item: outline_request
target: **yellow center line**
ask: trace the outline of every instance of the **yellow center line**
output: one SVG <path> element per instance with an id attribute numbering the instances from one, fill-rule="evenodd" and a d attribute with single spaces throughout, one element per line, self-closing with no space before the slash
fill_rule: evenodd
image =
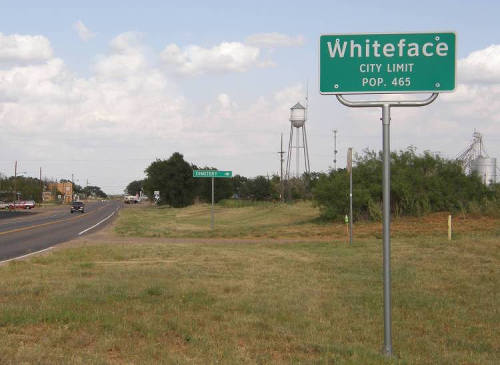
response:
<path id="1" fill-rule="evenodd" d="M 2 235 L 19 232 L 37 228 L 45 226 L 48 226 L 53 224 L 65 222 L 67 221 L 79 219 L 87 215 L 98 212 L 100 210 L 106 207 L 107 206 L 103 206 L 91 212 L 81 214 L 80 216 L 76 216 L 64 219 L 40 224 L 36 225 L 29 226 L 2 232 L 0 232 L 0 236 Z"/>

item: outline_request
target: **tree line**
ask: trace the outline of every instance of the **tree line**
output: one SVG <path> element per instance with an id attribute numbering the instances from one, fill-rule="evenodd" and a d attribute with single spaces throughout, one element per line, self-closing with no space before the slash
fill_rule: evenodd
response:
<path id="1" fill-rule="evenodd" d="M 466 175 L 458 161 L 445 159 L 428 151 L 417 155 L 415 147 L 410 147 L 405 150 L 391 153 L 391 212 L 394 216 L 419 215 L 440 211 L 495 214 L 500 209 L 500 185 L 485 186 L 477 175 Z M 253 200 L 280 200 L 283 191 L 288 200 L 310 199 L 319 207 L 322 219 L 341 219 L 348 213 L 349 203 L 349 179 L 345 168 L 324 173 L 303 174 L 301 178 L 294 178 L 286 181 L 283 188 L 278 175 L 250 178 L 238 175 L 228 179 L 216 179 L 215 201 L 231 198 Z M 160 204 L 167 204 L 176 207 L 183 207 L 198 201 L 211 202 L 211 178 L 192 178 L 193 170 L 198 169 L 217 170 L 213 167 L 199 167 L 184 160 L 183 155 L 177 152 L 166 160 L 156 160 L 145 169 L 146 179 L 131 182 L 126 189 L 127 194 L 134 195 L 142 191 L 152 200 L 154 191 L 160 191 Z M 366 150 L 362 154 L 356 155 L 353 170 L 353 212 L 355 219 L 365 219 L 380 220 L 382 216 L 382 153 Z"/>
<path id="2" fill-rule="evenodd" d="M 132 181 L 126 187 L 125 192 L 130 195 L 135 195 L 142 192 L 152 200 L 156 190 L 160 192 L 159 205 L 169 205 L 173 207 L 185 207 L 197 201 L 211 202 L 211 178 L 193 178 L 193 170 L 217 170 L 217 168 L 208 166 L 200 167 L 185 161 L 183 155 L 177 152 L 165 160 L 158 159 L 150 164 L 145 170 L 146 179 Z M 255 178 L 249 178 L 238 175 L 231 178 L 215 178 L 214 200 L 217 202 L 223 199 L 233 198 L 255 200 L 280 200 L 280 179 L 276 176 L 271 177 L 259 176 Z"/>
<path id="3" fill-rule="evenodd" d="M 13 201 L 15 193 L 16 192 L 19 199 L 24 200 L 33 200 L 38 203 L 42 202 L 42 191 L 49 191 L 50 186 L 58 182 L 46 179 L 41 181 L 39 178 L 20 176 L 15 177 L 13 176 L 8 177 L 0 174 L 0 200 L 5 201 Z M 87 186 L 83 187 L 73 183 L 73 193 L 78 194 L 83 197 L 89 197 L 106 198 L 107 194 L 103 192 L 99 186 Z M 51 192 L 56 199 L 58 194 L 64 194 L 64 192 L 58 192 L 55 188 Z M 60 183 L 71 182 L 70 180 L 62 179 L 61 178 Z"/>
<path id="4" fill-rule="evenodd" d="M 445 159 L 436 154 L 428 152 L 418 155 L 414 147 L 410 147 L 405 150 L 391 153 L 391 196 L 390 207 L 392 216 L 418 216 L 429 213 L 443 211 L 458 213 L 471 213 L 497 215 L 500 207 L 500 184 L 485 186 L 476 174 L 466 175 L 458 161 Z M 382 220 L 382 170 L 383 166 L 382 153 L 366 150 L 356 158 L 356 163 L 352 170 L 353 178 L 353 214 L 355 219 L 363 219 Z M 313 191 L 314 201 L 320 209 L 322 217 L 329 219 L 340 219 L 348 213 L 349 205 L 349 182 L 346 170 L 342 169 L 320 175 Z"/>

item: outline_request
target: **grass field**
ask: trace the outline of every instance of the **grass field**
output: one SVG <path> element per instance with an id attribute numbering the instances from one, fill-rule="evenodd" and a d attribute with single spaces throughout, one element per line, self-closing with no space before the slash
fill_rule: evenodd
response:
<path id="1" fill-rule="evenodd" d="M 118 235 L 111 230 L 67 245 L 48 254 L 0 266 L 0 363 L 85 364 L 216 364 L 390 364 L 497 364 L 500 360 L 498 297 L 499 288 L 500 240 L 494 222 L 487 232 L 462 233 L 450 242 L 436 234 L 413 237 L 402 235 L 392 240 L 393 298 L 393 345 L 396 356 L 391 362 L 380 355 L 383 340 L 382 305 L 381 240 L 369 235 L 370 230 L 366 227 L 366 237 L 357 239 L 350 248 L 340 239 L 325 239 L 324 232 L 294 241 L 267 238 L 282 237 L 284 233 L 271 227 L 281 221 L 293 226 L 294 218 L 277 210 L 262 220 L 256 210 L 250 216 L 263 239 L 226 238 L 233 229 L 229 223 L 218 233 L 226 239 L 184 239 L 163 238 L 164 232 L 189 232 L 196 237 L 202 236 L 193 217 L 181 219 L 182 213 L 189 217 L 195 207 L 177 211 L 145 209 L 153 226 L 161 226 L 156 220 L 174 216 L 179 226 L 196 228 L 172 231 L 165 226 L 149 238 L 133 237 L 130 230 L 123 236 L 124 223 L 144 208 L 125 209 L 116 223 Z M 326 225 L 316 223 L 306 207 L 296 217 L 297 225 L 322 230 Z M 138 235 L 149 235 L 136 229 Z"/>
<path id="2" fill-rule="evenodd" d="M 120 214 L 120 219 L 117 223 L 116 231 L 119 235 L 135 237 L 181 237 L 195 238 L 199 237 L 267 239 L 287 238 L 292 239 L 332 239 L 341 240 L 346 238 L 346 225 L 340 222 L 326 222 L 318 220 L 319 212 L 309 201 L 293 204 L 262 203 L 237 207 L 216 205 L 214 210 L 215 222 L 215 230 L 210 229 L 210 205 L 200 204 L 181 209 L 158 207 L 146 205 L 127 206 Z M 436 213 L 422 217 L 403 217 L 392 222 L 391 232 L 394 237 L 435 236 L 447 237 L 447 227 L 448 213 Z M 471 237 L 486 232 L 500 233 L 499 219 L 488 217 L 455 216 L 453 220 L 454 237 Z M 355 222 L 353 231 L 356 238 L 381 238 L 381 222 Z"/>

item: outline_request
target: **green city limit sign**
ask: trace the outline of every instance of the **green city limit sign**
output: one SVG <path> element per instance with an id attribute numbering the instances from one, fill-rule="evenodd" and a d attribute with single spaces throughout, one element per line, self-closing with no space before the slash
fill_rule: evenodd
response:
<path id="1" fill-rule="evenodd" d="M 193 170 L 193 177 L 198 178 L 231 178 L 232 176 L 232 171 L 227 171 L 207 170 Z"/>
<path id="2" fill-rule="evenodd" d="M 325 94 L 433 92 L 452 91 L 455 87 L 455 66 L 456 60 L 455 49 L 456 33 L 409 33 L 407 34 L 361 34 L 321 35 L 320 40 L 320 93 Z"/>

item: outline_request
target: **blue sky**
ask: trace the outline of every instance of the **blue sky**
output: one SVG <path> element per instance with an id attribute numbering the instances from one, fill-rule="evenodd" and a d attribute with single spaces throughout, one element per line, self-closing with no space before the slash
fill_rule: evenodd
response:
<path id="1" fill-rule="evenodd" d="M 306 82 L 309 86 L 310 108 L 308 126 L 312 170 L 325 172 L 332 164 L 332 129 L 339 129 L 339 162 L 343 159 L 347 146 L 353 146 L 358 152 L 365 148 L 379 149 L 381 143 L 376 111 L 355 112 L 339 105 L 334 97 L 318 95 L 318 39 L 321 34 L 337 33 L 408 32 L 452 31 L 457 33 L 457 58 L 464 61 L 474 52 L 483 52 L 467 64 L 464 80 L 470 80 L 472 74 L 494 66 L 498 51 L 490 46 L 500 45 L 500 3 L 496 1 L 312 1 L 308 2 L 276 1 L 239 2 L 235 1 L 142 2 L 132 1 L 85 1 L 83 6 L 68 5 L 65 1 L 28 1 L 4 2 L 0 16 L 0 32 L 5 37 L 20 35 L 29 37 L 42 36 L 50 43 L 51 55 L 34 61 L 34 66 L 29 69 L 25 62 L 4 64 L 5 80 L 13 74 L 14 67 L 25 67 L 27 85 L 40 84 L 40 78 L 47 70 L 40 67 L 57 59 L 62 63 L 50 67 L 53 73 L 48 86 L 30 94 L 22 86 L 0 81 L 0 93 L 15 94 L 16 106 L 0 100 L 0 123 L 5 126 L 0 141 L 0 173 L 10 176 L 14 160 L 20 160 L 32 176 L 40 164 L 46 165 L 47 177 L 60 178 L 77 173 L 80 183 L 88 178 L 109 192 L 120 192 L 129 181 L 143 177 L 143 169 L 154 157 L 166 158 L 178 149 L 192 163 L 214 166 L 248 176 L 274 173 L 279 170 L 277 154 L 280 133 L 284 133 L 287 142 L 289 127 L 287 106 L 305 98 Z M 440 97 L 431 108 L 417 111 L 396 111 L 393 117 L 404 121 L 393 127 L 393 149 L 401 148 L 413 144 L 420 150 L 440 151 L 447 157 L 453 157 L 466 147 L 474 128 L 483 129 L 490 154 L 500 155 L 494 144 L 498 142 L 495 95 L 500 91 L 495 74 L 490 81 L 468 82 L 453 96 Z M 188 71 L 164 65 L 166 47 L 174 45 L 180 51 L 175 54 L 190 57 L 188 46 L 195 46 L 213 56 L 224 42 L 231 43 L 243 63 L 236 65 L 220 65 Z M 261 34 L 278 34 L 288 37 L 289 44 L 267 46 L 251 44 L 250 37 Z M 481 93 L 487 93 L 493 100 L 478 110 L 462 110 L 469 99 L 473 105 Z M 54 146 L 79 137 L 85 137 L 85 149 L 73 152 L 70 145 Z M 92 35 L 84 41 L 74 28 L 79 20 Z M 129 87 L 131 92 L 120 96 L 127 102 L 117 110 L 120 99 L 111 98 Z M 43 95 L 44 105 L 32 101 L 48 90 L 55 95 Z M 124 62 L 138 65 L 116 73 Z M 216 144 L 220 139 L 232 141 L 231 147 Z M 123 107 L 129 108 L 134 115 L 123 114 Z M 55 133 L 47 133 L 56 126 L 63 126 Z M 76 97 L 62 100 L 65 92 Z M 38 141 L 36 147 L 28 143 L 32 138 Z M 99 103 L 105 96 L 110 98 L 106 103 Z M 31 128 L 28 119 L 40 128 Z M 151 127 L 144 121 L 155 120 Z M 147 106 L 152 109 L 140 115 Z M 143 130 L 153 128 L 149 134 Z"/>

